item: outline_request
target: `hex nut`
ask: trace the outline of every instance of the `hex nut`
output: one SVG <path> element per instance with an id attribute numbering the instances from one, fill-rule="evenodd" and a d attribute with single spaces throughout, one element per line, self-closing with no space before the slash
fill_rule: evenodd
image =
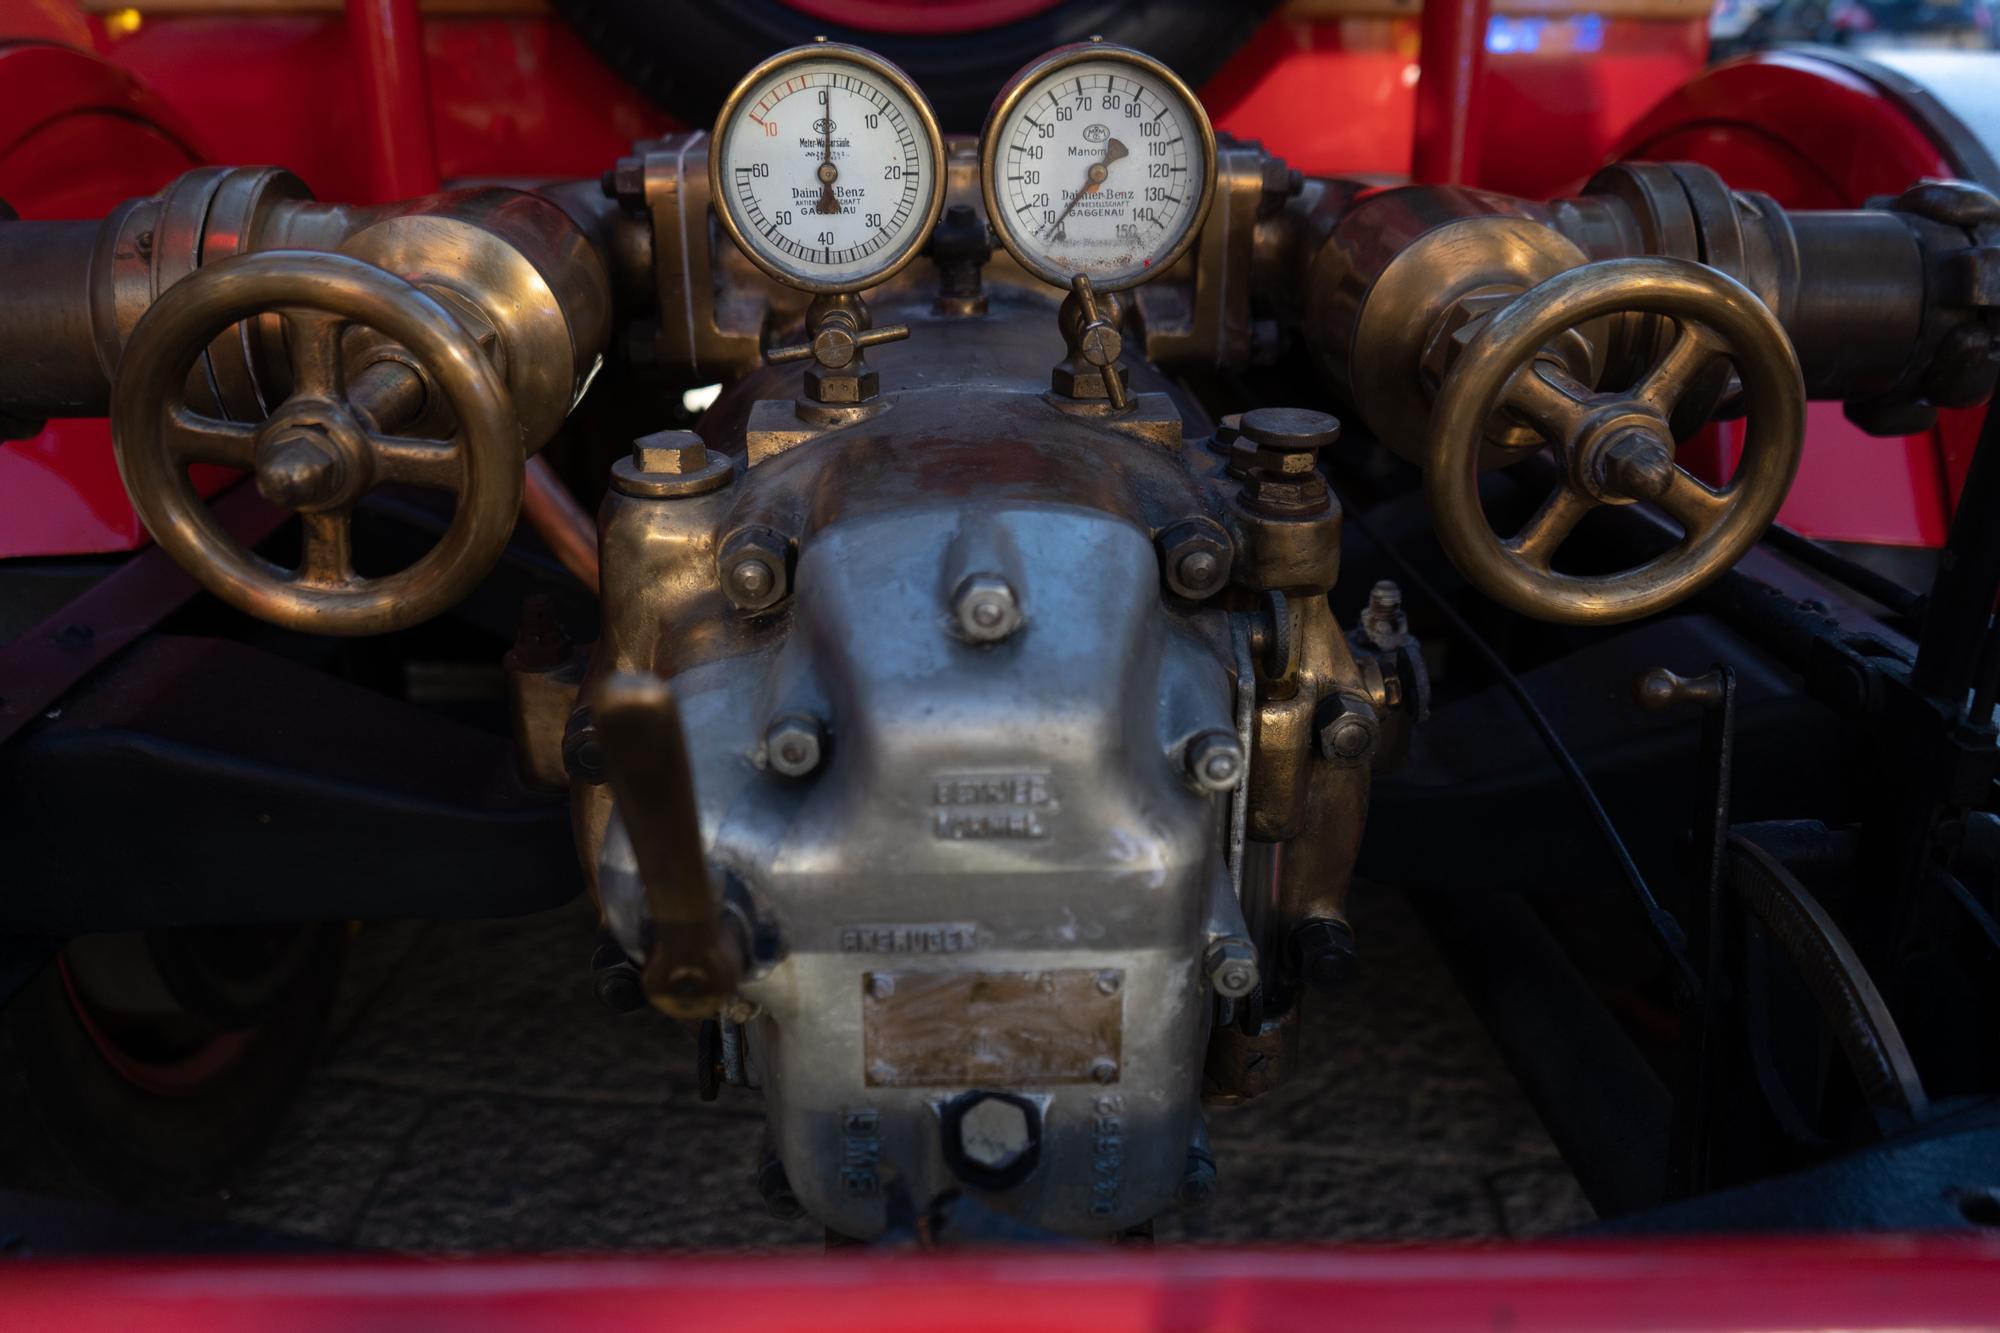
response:
<path id="1" fill-rule="evenodd" d="M 1240 998 L 1250 993 L 1260 982 L 1260 971 L 1255 948 L 1248 939 L 1232 936 L 1214 941 L 1205 954 L 1204 969 L 1208 982 L 1218 995 L 1228 998 Z"/>
<path id="2" fill-rule="evenodd" d="M 1294 932 L 1291 939 L 1291 950 L 1301 980 L 1321 994 L 1332 994 L 1343 988 L 1352 976 L 1358 962 L 1353 932 L 1346 922 L 1331 918 L 1315 917 L 1304 921 Z"/>
<path id="3" fill-rule="evenodd" d="M 783 600 L 789 593 L 788 571 L 790 544 L 782 535 L 767 527 L 755 526 L 737 530 L 724 540 L 717 558 L 719 578 L 725 595 L 739 610 L 750 613 L 766 610 Z"/>
<path id="4" fill-rule="evenodd" d="M 1233 546 L 1219 525 L 1203 517 L 1178 523 L 1162 531 L 1158 540 L 1165 582 L 1175 595 L 1192 600 L 1204 599 L 1227 586 L 1233 557 Z"/>
<path id="5" fill-rule="evenodd" d="M 1371 704 L 1359 694 L 1341 692 L 1323 703 L 1315 723 L 1315 733 L 1321 757 L 1341 767 L 1356 767 L 1368 761 L 1379 739 L 1379 722 Z"/>
<path id="6" fill-rule="evenodd" d="M 1023 618 L 1015 591 L 1009 582 L 998 575 L 974 573 L 962 579 L 953 593 L 953 616 L 961 637 L 976 643 L 993 643 L 1006 639 L 1020 628 Z"/>
<path id="7" fill-rule="evenodd" d="M 766 731 L 765 742 L 768 767 L 787 777 L 803 777 L 818 767 L 821 761 L 824 747 L 823 728 L 817 719 L 801 712 L 781 716 L 774 720 Z"/>
<path id="8" fill-rule="evenodd" d="M 1233 732 L 1215 730 L 1202 733 L 1189 741 L 1186 747 L 1186 765 L 1188 778 L 1200 791 L 1211 793 L 1219 793 L 1233 790 L 1241 783 L 1244 769 L 1243 751 L 1238 737 Z"/>
<path id="9" fill-rule="evenodd" d="M 959 1148 L 966 1160 L 992 1172 L 1005 1172 L 1016 1166 L 1034 1147 L 1033 1127 L 1025 1107 L 1013 1100 L 983 1095 L 958 1118 Z"/>

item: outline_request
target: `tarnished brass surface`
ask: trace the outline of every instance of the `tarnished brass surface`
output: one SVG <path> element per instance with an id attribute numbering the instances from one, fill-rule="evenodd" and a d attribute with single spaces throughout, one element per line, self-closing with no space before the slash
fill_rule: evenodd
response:
<path id="1" fill-rule="evenodd" d="M 1123 1017 L 1122 975 L 1114 971 L 1075 969 L 1032 972 L 869 972 L 863 979 L 865 1083 L 883 1087 L 1000 1087 L 1118 1081 Z"/>
<path id="2" fill-rule="evenodd" d="M 223 260 L 174 285 L 142 318 L 125 353 L 113 401 L 114 444 L 127 491 L 153 538 L 218 598 L 271 622 L 308 632 L 351 635 L 379 633 L 427 620 L 465 595 L 500 557 L 520 510 L 523 460 L 521 433 L 506 386 L 478 345 L 441 304 L 404 281 L 354 258 L 319 253 L 275 251 Z M 410 350 L 435 378 L 461 423 L 450 442 L 415 440 L 368 431 L 347 409 L 340 335 L 351 324 L 381 330 Z M 291 356 L 293 395 L 261 428 L 202 417 L 187 407 L 185 386 L 192 367 L 223 329 L 269 310 L 283 317 Z M 454 521 L 436 546 L 406 570 L 381 578 L 363 578 L 354 571 L 349 520 L 350 505 L 371 486 L 387 481 L 450 490 L 458 496 Z M 305 561 L 297 571 L 282 570 L 238 545 L 215 523 L 185 473 L 195 461 L 256 471 L 265 495 L 292 502 L 305 516 Z M 294 466 L 300 454 L 326 466 Z"/>
<path id="3" fill-rule="evenodd" d="M 1739 282 L 1704 266 L 1674 259 L 1627 259 L 1596 262 L 1549 279 L 1489 318 L 1442 383 L 1432 418 L 1425 486 L 1439 539 L 1461 572 L 1485 593 L 1520 613 L 1561 623 L 1602 624 L 1632 619 L 1672 606 L 1723 574 L 1762 534 L 1783 504 L 1804 444 L 1804 385 L 1791 346 L 1772 312 Z M 1485 420 L 1505 402 L 1559 450 L 1565 465 L 1563 484 L 1517 534 L 1504 540 L 1493 532 L 1480 507 L 1477 473 Z M 1634 311 L 1669 317 L 1679 330 L 1665 353 L 1623 394 L 1594 393 L 1536 360 L 1550 338 L 1593 320 Z M 1735 365 L 1749 424 L 1741 463 L 1731 483 L 1717 491 L 1673 464 L 1672 407 L 1718 358 Z M 1682 525 L 1685 536 L 1671 551 L 1637 568 L 1608 575 L 1568 576 L 1550 566 L 1556 550 L 1592 506 L 1652 500 Z"/>
<path id="4" fill-rule="evenodd" d="M 711 1017 L 733 995 L 741 970 L 740 949 L 729 936 L 705 859 L 685 738 L 672 691 L 663 678 L 619 672 L 599 683 L 590 698 L 610 784 L 634 851 L 651 914 L 653 936 L 642 971 L 648 998 L 667 1014 L 685 1018 Z"/>
<path id="5" fill-rule="evenodd" d="M 1315 308 L 1306 331 L 1321 364 L 1347 382 L 1361 416 L 1383 444 L 1412 462 L 1423 463 L 1431 398 L 1422 373 L 1425 351 L 1447 311 L 1462 297 L 1480 291 L 1518 291 L 1586 262 L 1582 251 L 1534 216 L 1484 211 L 1499 206 L 1471 191 L 1442 192 L 1439 199 L 1415 190 L 1397 190 L 1370 200 L 1343 222 L 1313 270 Z M 1476 215 L 1438 222 L 1444 204 L 1483 211 Z"/>
<path id="6" fill-rule="evenodd" d="M 610 336 L 610 280 L 595 250 L 555 203 L 517 190 L 452 191 L 376 213 L 343 241 L 338 249 L 393 273 L 445 300 L 463 302 L 475 318 L 460 323 L 485 323 L 493 331 L 506 384 L 519 411 L 527 450 L 532 453 L 548 442 L 591 377 Z"/>
<path id="7" fill-rule="evenodd" d="M 1290 183 L 1283 164 L 1254 144 L 1218 140 L 1215 195 L 1188 261 L 1133 290 L 1134 325 L 1148 360 L 1168 368 L 1209 369 L 1250 364 L 1263 350 L 1253 332 L 1251 290 L 1252 234 L 1271 194 L 1270 174 L 1274 169 Z"/>

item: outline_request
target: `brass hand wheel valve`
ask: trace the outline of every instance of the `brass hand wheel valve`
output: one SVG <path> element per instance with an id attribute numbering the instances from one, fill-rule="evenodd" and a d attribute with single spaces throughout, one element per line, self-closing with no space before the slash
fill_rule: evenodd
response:
<path id="1" fill-rule="evenodd" d="M 1433 409 L 1424 483 L 1440 541 L 1459 570 L 1479 589 L 1523 615 L 1560 623 L 1601 624 L 1632 620 L 1672 606 L 1714 581 L 1752 547 L 1778 513 L 1798 466 L 1803 442 L 1804 388 L 1794 350 L 1774 315 L 1745 286 L 1712 268 L 1675 258 L 1632 258 L 1590 263 L 1546 279 L 1491 315 L 1444 375 Z M 1480 504 L 1478 478 L 1487 422 L 1500 409 L 1531 427 L 1537 435 L 1527 450 L 1553 445 L 1562 466 L 1559 486 L 1511 538 L 1495 534 Z M 1747 424 L 1741 461 L 1732 479 L 1718 490 L 1677 465 L 1671 419 L 1679 399 L 1699 389 L 1719 361 L 1728 361 L 1741 381 Z M 1600 393 L 1577 381 L 1543 349 L 1566 331 L 1621 312 L 1662 316 L 1674 326 L 1665 351 L 1626 390 Z M 1681 528 L 1681 539 L 1657 558 L 1614 574 L 1574 575 L 1553 569 L 1555 553 L 1593 507 L 1639 503 L 1653 503 Z"/>
<path id="2" fill-rule="evenodd" d="M 239 609 L 288 628 L 333 635 L 375 634 L 422 622 L 466 595 L 497 561 L 512 534 L 522 499 L 524 436 L 504 381 L 475 338 L 439 301 L 399 277 L 353 257 L 317 252 L 271 251 L 223 259 L 197 271 L 165 291 L 137 324 L 120 366 L 111 406 L 116 459 L 133 505 L 155 540 L 212 593 Z M 278 315 L 291 374 L 291 394 L 260 424 L 225 421 L 197 413 L 187 403 L 186 385 L 204 350 L 229 327 L 267 312 Z M 352 507 L 369 490 L 390 483 L 450 491 L 457 497 L 452 523 L 434 547 L 409 567 L 382 577 L 363 577 L 353 567 Z M 301 565 L 283 569 L 237 543 L 215 520 L 188 479 L 192 464 L 216 464 L 250 472 L 266 499 L 299 512 L 303 525 Z M 391 433 L 396 422 L 414 417 L 429 384 L 443 397 L 457 426 L 451 439 L 409 439 Z M 393 340 L 410 359 L 377 361 L 348 381 L 343 334 L 364 327 Z"/>

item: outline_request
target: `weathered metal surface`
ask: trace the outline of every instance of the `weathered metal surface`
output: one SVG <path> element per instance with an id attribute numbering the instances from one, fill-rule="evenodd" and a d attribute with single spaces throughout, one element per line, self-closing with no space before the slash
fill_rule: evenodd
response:
<path id="1" fill-rule="evenodd" d="M 1117 1080 L 1123 1015 L 1121 970 L 1060 969 L 1047 971 L 869 972 L 862 976 L 865 1078 L 870 1087 L 1023 1087 Z"/>

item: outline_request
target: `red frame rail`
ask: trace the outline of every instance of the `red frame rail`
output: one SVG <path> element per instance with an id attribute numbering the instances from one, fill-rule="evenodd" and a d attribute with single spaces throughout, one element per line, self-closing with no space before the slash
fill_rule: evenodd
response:
<path id="1" fill-rule="evenodd" d="M 502 1333 L 549 1329 L 815 1330 L 819 1333 L 1047 1329 L 1098 1333 L 1355 1328 L 1555 1330 L 1652 1329 L 1706 1330 L 2000 1328 L 2000 1240 L 1929 1237 L 1828 1237 L 1815 1239 L 1370 1247 L 1276 1251 L 1164 1250 L 1149 1254 L 1025 1250 L 948 1257 L 842 1254 L 822 1258 L 362 1259 L 0 1264 L 0 1326 L 86 1333 L 142 1327 L 164 1333 L 282 1327 L 294 1333 L 414 1328 Z"/>

